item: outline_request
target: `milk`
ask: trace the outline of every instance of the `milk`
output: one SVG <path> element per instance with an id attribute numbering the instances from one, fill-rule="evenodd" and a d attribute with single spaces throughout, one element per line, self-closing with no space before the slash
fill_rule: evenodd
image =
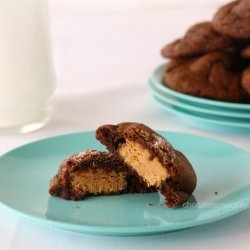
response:
<path id="1" fill-rule="evenodd" d="M 0 130 L 9 129 L 16 129 L 20 132 L 27 132 L 24 130 L 32 130 L 39 127 L 48 120 L 54 89 L 54 83 L 50 50 L 49 46 L 47 5 L 46 0 L 0 0 Z"/>

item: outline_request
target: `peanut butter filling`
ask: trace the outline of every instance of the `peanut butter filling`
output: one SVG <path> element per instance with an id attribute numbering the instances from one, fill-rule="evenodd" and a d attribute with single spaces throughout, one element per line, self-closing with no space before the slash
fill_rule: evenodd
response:
<path id="1" fill-rule="evenodd" d="M 159 187 L 162 181 L 166 180 L 170 175 L 169 174 L 167 170 L 160 162 L 156 157 L 152 159 L 151 160 L 152 157 L 149 151 L 138 143 L 133 141 L 127 140 L 126 143 L 122 144 L 122 145 L 119 150 L 120 155 L 123 157 L 124 161 L 134 169 L 138 174 L 140 176 L 145 180 L 148 186 L 154 186 Z"/>
<path id="2" fill-rule="evenodd" d="M 85 193 L 98 194 L 103 194 L 116 193 L 121 191 L 125 189 L 127 185 L 126 176 L 127 174 L 124 172 L 117 172 L 114 170 L 110 171 L 106 171 L 102 169 L 89 169 L 86 171 L 79 171 L 71 174 L 72 179 L 72 183 L 73 189 L 78 190 L 80 190 Z"/>

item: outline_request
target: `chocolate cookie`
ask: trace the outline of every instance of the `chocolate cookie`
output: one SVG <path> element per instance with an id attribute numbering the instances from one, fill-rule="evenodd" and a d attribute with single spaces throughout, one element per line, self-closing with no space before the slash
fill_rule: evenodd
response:
<path id="1" fill-rule="evenodd" d="M 173 42 L 165 46 L 161 51 L 162 56 L 168 58 L 177 58 L 195 56 L 203 54 L 209 52 L 219 50 L 224 50 L 232 47 L 234 43 L 234 39 L 222 35 L 216 32 L 212 27 L 211 22 L 203 22 L 195 25 L 188 29 L 188 30 L 184 37 Z"/>
<path id="2" fill-rule="evenodd" d="M 114 158 L 111 154 L 94 150 L 88 150 L 69 157 L 63 161 L 59 169 L 58 173 L 51 181 L 49 189 L 49 193 L 54 196 L 57 196 L 67 200 L 81 200 L 90 195 L 108 195 L 124 193 L 144 193 L 156 191 L 153 187 L 148 187 L 135 176 L 131 175 L 131 174 L 121 161 Z"/>
<path id="3" fill-rule="evenodd" d="M 235 63 L 238 59 L 232 54 L 220 52 L 212 52 L 202 56 L 188 59 L 176 59 L 171 61 L 167 66 L 165 74 L 165 84 L 169 87 L 179 92 L 194 96 L 230 102 L 250 102 L 249 97 L 241 85 L 241 73 L 232 71 L 236 69 Z M 236 64 L 240 65 L 240 62 Z"/>
<path id="4" fill-rule="evenodd" d="M 218 32 L 224 35 L 226 35 L 235 38 L 246 39 L 250 39 L 250 1 L 248 0 L 241 0 L 237 1 L 234 1 L 220 8 L 214 16 L 212 23 L 214 29 Z"/>
<path id="5" fill-rule="evenodd" d="M 249 67 L 243 71 L 242 76 L 242 84 L 243 88 L 246 90 L 246 93 L 247 91 L 250 97 L 250 67 Z"/>
<path id="6" fill-rule="evenodd" d="M 182 153 L 174 149 L 170 143 L 162 136 L 143 124 L 137 123 L 121 123 L 116 125 L 104 125 L 98 128 L 96 132 L 96 137 L 101 143 L 105 145 L 110 152 L 118 159 L 124 162 L 138 178 L 150 188 L 150 187 L 159 189 L 166 198 L 168 207 L 174 207 L 188 200 L 196 186 L 196 175 L 190 163 Z"/>

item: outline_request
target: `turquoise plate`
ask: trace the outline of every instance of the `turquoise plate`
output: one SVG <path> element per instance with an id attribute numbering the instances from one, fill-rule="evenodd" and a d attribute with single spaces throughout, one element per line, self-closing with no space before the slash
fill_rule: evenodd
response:
<path id="1" fill-rule="evenodd" d="M 185 153 L 193 165 L 198 177 L 198 185 L 192 197 L 188 202 L 177 208 L 167 208 L 163 203 L 162 197 L 158 193 L 146 194 L 129 194 L 116 196 L 96 197 L 88 198 L 84 201 L 67 201 L 50 196 L 47 191 L 51 177 L 55 175 L 62 160 L 69 155 L 89 148 L 104 149 L 95 139 L 95 132 L 86 132 L 66 135 L 49 138 L 19 147 L 0 157 L 0 204 L 4 207 L 17 214 L 37 222 L 55 226 L 63 229 L 87 233 L 105 235 L 142 235 L 169 232 L 217 221 L 237 213 L 250 206 L 250 155 L 238 148 L 221 142 L 202 137 L 186 134 L 172 133 L 161 131 L 160 133 L 171 141 L 174 146 Z"/>
<path id="2" fill-rule="evenodd" d="M 153 97 L 156 102 L 159 106 L 165 110 L 175 114 L 177 114 L 183 117 L 190 119 L 190 118 L 194 121 L 199 122 L 195 124 L 197 125 L 201 125 L 199 123 L 204 126 L 208 127 L 211 125 L 215 125 L 215 126 L 232 128 L 239 131 L 239 133 L 242 129 L 245 130 L 249 130 L 250 128 L 250 120 L 245 119 L 236 119 L 230 118 L 232 119 L 221 117 L 216 117 L 213 115 L 206 115 L 202 113 L 188 110 L 188 109 L 178 107 L 174 105 L 173 105 L 165 99 L 154 93 L 153 92 Z"/>
<path id="3" fill-rule="evenodd" d="M 170 95 L 181 99 L 193 104 L 194 105 L 200 105 L 204 106 L 208 108 L 228 108 L 232 111 L 236 112 L 243 111 L 250 111 L 250 104 L 246 104 L 234 103 L 219 101 L 202 98 L 196 97 L 189 95 L 184 94 L 173 90 L 169 88 L 165 85 L 163 85 L 163 78 L 166 65 L 167 64 L 163 64 L 156 68 L 150 77 L 149 80 L 153 82 L 157 88 L 166 93 Z"/>
<path id="4" fill-rule="evenodd" d="M 229 109 L 217 108 L 218 109 L 212 108 L 212 109 L 206 106 L 194 104 L 195 103 L 186 102 L 182 100 L 164 92 L 160 89 L 157 88 L 156 84 L 155 84 L 151 81 L 149 81 L 149 86 L 153 93 L 155 95 L 160 97 L 160 99 L 164 100 L 172 105 L 176 107 L 183 108 L 192 112 L 197 112 L 203 115 L 205 114 L 212 115 L 213 115 L 215 119 L 218 118 L 222 117 L 227 118 L 242 119 L 243 121 L 247 119 L 248 119 L 250 123 L 250 111 L 239 112 L 239 110 L 235 111 L 234 112 Z"/>

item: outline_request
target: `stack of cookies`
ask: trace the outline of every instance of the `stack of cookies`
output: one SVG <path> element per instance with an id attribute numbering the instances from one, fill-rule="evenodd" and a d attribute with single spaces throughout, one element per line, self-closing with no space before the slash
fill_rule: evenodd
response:
<path id="1" fill-rule="evenodd" d="M 238 0 L 230 3 L 220 8 L 215 14 L 211 22 L 202 22 L 194 25 L 188 29 L 184 37 L 166 45 L 161 52 L 163 57 L 171 59 L 167 66 L 164 77 L 164 84 L 176 91 L 190 95 L 205 98 L 229 102 L 250 103 L 250 0 Z"/>

